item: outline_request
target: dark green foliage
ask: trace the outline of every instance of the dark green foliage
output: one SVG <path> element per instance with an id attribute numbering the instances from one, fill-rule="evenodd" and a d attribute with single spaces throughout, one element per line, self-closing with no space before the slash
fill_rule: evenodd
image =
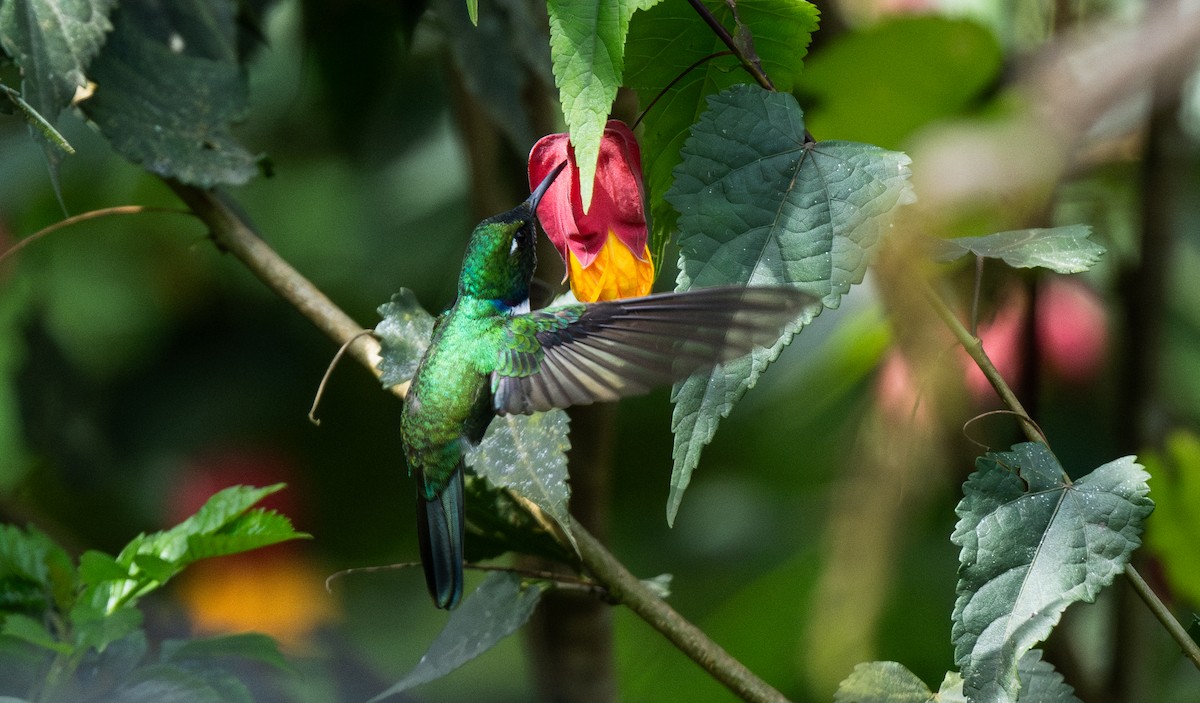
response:
<path id="1" fill-rule="evenodd" d="M 93 61 L 90 73 L 99 85 L 94 96 L 82 104 L 84 111 L 98 126 L 119 153 L 153 173 L 202 187 L 244 183 L 258 173 L 258 158 L 237 142 L 229 128 L 244 117 L 248 106 L 248 88 L 238 49 L 237 4 L 231 0 L 186 0 L 168 3 L 133 0 L 122 3 L 113 18 L 114 28 L 102 52 Z"/>

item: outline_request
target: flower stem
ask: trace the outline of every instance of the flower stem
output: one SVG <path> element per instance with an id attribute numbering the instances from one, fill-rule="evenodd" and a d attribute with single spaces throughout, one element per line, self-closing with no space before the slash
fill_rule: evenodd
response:
<path id="1" fill-rule="evenodd" d="M 766 90 L 774 92 L 776 88 L 759 63 L 746 55 L 730 33 L 716 18 L 701 0 L 688 0 L 690 4 L 717 36 L 739 59 L 746 71 Z"/>

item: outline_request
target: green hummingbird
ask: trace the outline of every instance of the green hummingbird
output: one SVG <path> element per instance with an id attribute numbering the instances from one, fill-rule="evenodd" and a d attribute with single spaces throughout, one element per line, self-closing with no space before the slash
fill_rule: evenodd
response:
<path id="1" fill-rule="evenodd" d="M 489 423 L 498 414 L 523 414 L 611 400 L 642 393 L 775 342 L 784 327 L 817 299 L 788 287 L 720 287 L 587 304 L 577 303 L 530 311 L 528 299 L 535 266 L 535 218 L 538 202 L 566 163 L 553 170 L 523 203 L 508 212 L 483 220 L 471 233 L 453 305 L 437 318 L 430 343 L 419 363 L 404 403 L 401 432 L 407 461 L 416 481 L 420 550 L 428 588 L 438 608 L 454 609 L 463 594 L 464 450 L 482 440 Z"/>

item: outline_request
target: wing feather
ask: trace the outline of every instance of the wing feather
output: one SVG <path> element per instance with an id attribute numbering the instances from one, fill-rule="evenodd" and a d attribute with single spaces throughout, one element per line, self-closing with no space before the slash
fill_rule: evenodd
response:
<path id="1" fill-rule="evenodd" d="M 518 365 L 503 355 L 493 376 L 494 406 L 499 414 L 526 413 L 613 400 L 639 394 L 774 343 L 787 325 L 815 312 L 818 299 L 788 287 L 719 287 L 598 303 L 560 306 L 517 316 L 512 327 L 514 346 L 538 351 L 524 356 Z"/>

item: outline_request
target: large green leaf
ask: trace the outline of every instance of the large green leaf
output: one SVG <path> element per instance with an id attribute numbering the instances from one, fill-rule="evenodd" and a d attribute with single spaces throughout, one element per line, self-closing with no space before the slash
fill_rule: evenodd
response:
<path id="1" fill-rule="evenodd" d="M 964 485 L 964 497 L 955 511 L 961 516 L 951 540 L 961 547 L 958 594 L 953 615 L 953 636 L 956 660 L 964 675 L 966 696 L 977 703 L 1015 701 L 1020 687 L 1016 667 L 1023 654 L 1048 635 L 1068 605 L 1077 601 L 1089 602 L 1124 569 L 1133 550 L 1139 545 L 1142 522 L 1154 507 L 1148 496 L 1147 475 L 1131 456 L 1108 462 L 1074 483 L 1068 483 L 1058 459 L 1040 442 L 1015 445 L 1013 451 L 987 454 L 977 460 L 977 469 Z"/>
<path id="2" fill-rule="evenodd" d="M 451 614 L 445 627 L 416 666 L 397 683 L 371 700 L 372 703 L 444 676 L 489 649 L 524 625 L 532 614 L 543 592 L 543 587 L 537 584 L 523 585 L 519 577 L 510 573 L 494 572 Z"/>
<path id="3" fill-rule="evenodd" d="M 626 46 L 626 86 L 637 90 L 644 109 L 659 98 L 643 119 L 642 145 L 653 227 L 651 247 L 657 261 L 676 227 L 677 213 L 664 198 L 670 187 L 688 131 L 707 108 L 706 97 L 734 85 L 753 81 L 733 56 L 718 57 L 692 68 L 699 61 L 728 49 L 686 2 L 665 2 L 633 17 Z M 819 21 L 816 6 L 802 0 L 740 0 L 737 4 L 738 16 L 753 38 L 754 47 L 764 69 L 778 89 L 789 93 L 798 79 L 809 43 Z M 705 5 L 732 33 L 734 29 L 730 8 L 721 0 L 706 0 Z"/>
<path id="4" fill-rule="evenodd" d="M 601 138 L 618 88 L 622 82 L 625 42 L 631 16 L 640 6 L 640 0 L 548 0 L 552 67 L 565 119 L 580 172 L 580 189 L 585 211 L 590 204 Z"/>
<path id="5" fill-rule="evenodd" d="M 399 292 L 393 295 L 390 302 L 379 307 L 378 312 L 382 318 L 374 330 L 381 344 L 379 369 L 381 374 L 380 380 L 385 389 L 411 380 L 422 357 L 431 340 L 435 319 L 421 307 L 412 291 L 403 287 Z"/>
<path id="6" fill-rule="evenodd" d="M 237 44 L 237 3 L 233 0 L 176 0 L 166 3 L 149 0 L 126 0 L 113 15 L 114 29 L 105 47 L 92 63 L 91 73 L 98 85 L 94 96 L 80 105 L 119 153 L 153 173 L 202 187 L 245 183 L 258 172 L 257 157 L 242 147 L 230 133 L 231 124 L 243 118 L 248 108 L 248 84 L 240 65 Z"/>
<path id="7" fill-rule="evenodd" d="M 22 96 L 45 119 L 53 123 L 61 110 L 70 104 L 77 90 L 86 86 L 88 64 L 104 44 L 106 33 L 112 29 L 109 14 L 116 0 L 6 0 L 0 3 L 0 44 L 15 59 L 23 74 Z"/>
<path id="8" fill-rule="evenodd" d="M 897 205 L 911 201 L 907 155 L 867 145 L 845 142 L 806 143 L 802 111 L 792 96 L 763 90 L 753 86 L 738 86 L 709 98 L 709 109 L 691 131 L 667 199 L 680 211 L 680 290 L 729 284 L 762 285 L 792 285 L 820 299 L 826 307 L 836 307 L 851 285 L 860 282 Z M 775 345 L 678 383 L 673 390 L 675 445 L 668 519 L 672 522 L 702 448 L 710 441 L 719 422 L 815 312 L 810 312 L 790 325 Z"/>
<path id="9" fill-rule="evenodd" d="M 573 545 L 575 541 L 572 534 L 568 506 L 570 494 L 567 482 L 568 477 L 566 452 L 571 446 L 568 438 L 569 418 L 564 410 L 555 409 L 548 412 L 529 415 L 508 415 L 493 419 L 481 443 L 466 454 L 466 462 L 495 486 L 509 489 L 532 502 L 557 522 Z"/>
<path id="10" fill-rule="evenodd" d="M 934 257 L 940 261 L 950 261 L 969 254 L 990 258 L 999 258 L 1009 265 L 1018 268 L 1044 267 L 1063 274 L 1079 273 L 1088 270 L 1097 263 L 1105 251 L 1104 247 L 1090 240 L 1091 228 L 1085 225 L 1070 225 L 1051 228 L 1036 228 L 996 233 L 984 236 L 934 240 Z"/>

